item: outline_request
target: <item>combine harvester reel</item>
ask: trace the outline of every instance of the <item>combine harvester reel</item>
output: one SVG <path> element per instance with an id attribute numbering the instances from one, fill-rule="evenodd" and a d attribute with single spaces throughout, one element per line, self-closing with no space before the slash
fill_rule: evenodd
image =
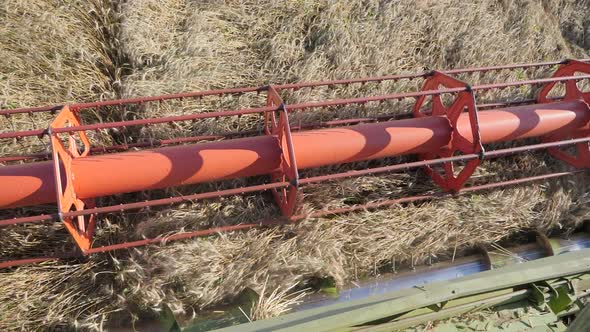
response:
<path id="1" fill-rule="evenodd" d="M 419 74 L 220 90 L 76 104 L 57 107 L 1 110 L 0 114 L 8 119 L 24 115 L 58 113 L 49 127 L 22 131 L 11 130 L 0 133 L 0 141 L 9 142 L 38 136 L 40 140 L 48 139 L 51 153 L 0 157 L 0 179 L 0 209 L 12 209 L 49 204 L 57 204 L 56 212 L 0 220 L 0 226 L 57 221 L 62 221 L 83 255 L 212 234 L 288 223 L 303 219 L 432 199 L 581 173 L 590 166 L 590 92 L 581 92 L 579 83 L 590 82 L 590 60 L 568 61 L 426 72 Z M 283 216 L 270 220 L 200 230 L 98 247 L 93 246 L 93 238 L 100 215 L 271 190 Z M 302 192 L 306 185 L 347 178 L 407 170 L 421 167 L 442 190 L 434 193 L 304 213 L 301 209 Z M 264 125 L 262 130 L 128 143 L 93 147 L 91 138 L 107 131 L 191 121 L 211 121 L 222 118 L 257 116 Z M 173 102 L 194 101 L 202 98 L 265 94 L 266 105 L 257 107 L 102 123 L 84 123 L 87 114 Z M 572 170 L 499 182 L 465 186 L 481 161 L 536 150 L 547 150 L 556 158 L 572 166 Z M 399 81 L 422 78 L 423 84 L 420 91 L 343 99 L 333 99 L 302 103 L 286 103 L 283 98 L 302 89 Z M 96 206 L 95 198 L 113 195 L 263 175 L 268 175 L 271 180 L 261 184 L 159 199 L 102 206 Z M 294 114 L 330 108 L 359 107 L 365 103 L 415 99 L 412 115 L 404 119 L 394 115 L 320 122 L 298 126 L 292 119 Z M 513 82 L 471 85 L 458 79 L 458 75 L 483 74 L 496 71 L 548 68 L 558 66 L 552 77 Z M 300 178 L 300 170 L 406 155 L 417 155 L 418 160 L 392 165 Z M 528 86 L 540 89 L 536 99 L 478 105 L 478 94 L 507 88 Z M 485 148 L 493 143 L 508 142 L 537 137 L 535 144 L 493 150 Z M 2 262 L 0 268 L 55 259 L 65 255 L 53 255 Z M 551 97 L 550 93 L 558 85 L 566 87 L 563 97 Z"/>

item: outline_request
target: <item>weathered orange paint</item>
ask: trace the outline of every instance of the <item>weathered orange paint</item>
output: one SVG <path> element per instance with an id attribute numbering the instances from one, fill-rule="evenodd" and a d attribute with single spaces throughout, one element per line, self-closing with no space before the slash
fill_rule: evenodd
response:
<path id="1" fill-rule="evenodd" d="M 272 136 L 262 136 L 257 137 L 162 148 L 151 150 L 94 156 L 76 159 L 72 163 L 75 191 L 81 198 L 97 197 L 119 193 L 170 187 L 196 183 L 266 174 L 279 167 L 280 151 L 276 138 Z"/>
<path id="2" fill-rule="evenodd" d="M 434 150 L 449 143 L 451 132 L 451 127 L 447 119 L 443 117 L 429 117 L 431 118 L 401 120 L 379 123 L 375 123 L 330 129 L 323 129 L 293 133 L 293 143 L 298 167 L 302 169 L 366 160 L 417 153 L 422 153 Z"/>
<path id="3" fill-rule="evenodd" d="M 21 165 L 17 165 L 0 167 L 0 208 L 4 208 L 52 203 L 56 201 L 56 196 L 55 181 L 53 173 L 53 165 L 51 161 L 46 161 Z"/>
<path id="4" fill-rule="evenodd" d="M 590 119 L 590 111 L 588 111 L 588 105 L 582 101 L 565 101 L 567 102 L 550 103 L 531 106 L 522 106 L 509 108 L 501 110 L 488 111 L 479 113 L 480 134 L 482 143 L 486 144 L 497 142 L 501 142 L 548 135 L 559 133 L 568 133 L 588 126 Z M 467 116 L 461 116 L 457 124 L 458 131 L 466 138 L 472 138 L 469 120 Z"/>

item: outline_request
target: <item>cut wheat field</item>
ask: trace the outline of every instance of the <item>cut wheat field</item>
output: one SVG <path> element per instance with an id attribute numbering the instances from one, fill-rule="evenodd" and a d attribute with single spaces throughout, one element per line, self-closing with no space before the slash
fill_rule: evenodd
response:
<path id="1" fill-rule="evenodd" d="M 590 57 L 590 0 L 477 0 L 362 1 L 294 0 L 278 1 L 218 0 L 3 0 L 0 4 L 0 109 L 58 104 L 211 89 L 421 72 L 430 69 L 445 69 Z M 479 245 L 510 241 L 534 229 L 546 233 L 569 233 L 590 217 L 588 175 L 582 174 L 571 178 L 429 202 L 325 218 L 307 219 L 293 225 L 227 234 L 93 256 L 82 262 L 54 262 L 0 271 L 0 331 L 84 330 L 101 331 L 113 326 L 129 326 L 138 319 L 157 317 L 164 303 L 180 316 L 197 317 L 204 311 L 233 301 L 248 287 L 262 295 L 250 315 L 255 320 L 281 314 L 300 297 L 295 292 L 323 278 L 332 278 L 339 285 L 390 269 L 391 261 L 407 265 L 459 255 Z M 106 244 L 182 230 L 257 221 L 278 213 L 270 195 L 246 195 L 205 202 L 187 203 L 155 211 L 102 218 L 97 241 Z M 347 206 L 351 201 L 362 203 L 434 190 L 435 186 L 419 171 L 366 177 L 306 187 L 305 211 Z M 69 235 L 58 223 L 0 228 L 0 256 L 5 259 L 36 252 L 53 243 L 67 243 Z M 502 179 L 507 171 L 524 176 L 559 170 L 565 166 L 543 154 L 483 162 L 474 178 Z M 288 96 L 290 102 L 418 89 L 417 82 L 383 85 L 304 91 Z M 183 107 L 154 107 L 89 115 L 94 121 L 111 121 L 208 111 L 212 105 L 202 103 Z M 135 140 L 147 135 L 163 138 L 233 128 L 236 123 L 219 123 L 139 132 Z M 518 80 L 546 73 L 501 71 L 494 74 L 462 76 L 471 83 Z M 35 153 L 37 147 L 15 143 L 0 145 L 0 155 L 28 150 Z M 403 103 L 390 107 L 386 104 L 369 110 L 373 114 L 405 113 L 408 106 Z M 504 100 L 523 93 L 517 88 L 485 97 L 489 100 Z M 154 192 L 155 196 L 204 189 L 205 185 Z M 13 121 L 20 130 L 31 129 L 26 115 Z M 0 131 L 14 130 L 6 119 L 0 119 Z M 50 122 L 51 118 L 35 118 L 37 126 Z M 258 101 L 241 100 L 241 108 Z M 10 217 L 13 211 L 0 211 L 0 216 Z M 240 179 L 225 184 L 245 184 Z"/>

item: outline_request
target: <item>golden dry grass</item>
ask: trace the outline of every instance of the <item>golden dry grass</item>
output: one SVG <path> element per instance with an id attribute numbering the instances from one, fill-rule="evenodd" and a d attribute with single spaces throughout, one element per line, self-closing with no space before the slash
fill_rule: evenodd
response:
<path id="1" fill-rule="evenodd" d="M 299 285 L 295 284 L 284 288 L 276 288 L 270 292 L 267 288 L 266 280 L 263 285 L 258 299 L 250 311 L 249 319 L 253 321 L 266 319 L 278 316 L 287 312 L 295 305 L 301 302 L 303 298 L 306 294 L 305 289 L 294 292 L 293 289 Z"/>
<path id="2" fill-rule="evenodd" d="M 131 96 L 273 83 L 357 77 L 437 69 L 561 59 L 567 57 L 587 57 L 589 46 L 586 40 L 588 1 L 416 1 L 248 1 L 130 0 L 122 2 L 92 1 L 88 7 L 76 1 L 10 1 L 0 4 L 0 48 L 0 103 L 12 107 L 95 99 L 120 95 Z M 187 315 L 231 300 L 247 287 L 273 296 L 259 303 L 253 318 L 263 318 L 283 312 L 287 290 L 294 284 L 304 287 L 310 280 L 330 276 L 340 283 L 387 269 L 393 259 L 398 264 L 418 264 L 431 258 L 441 259 L 480 244 L 501 241 L 530 229 L 569 232 L 589 216 L 586 176 L 446 200 L 327 218 L 306 220 L 296 225 L 180 242 L 92 258 L 89 262 L 67 265 L 56 263 L 1 272 L 0 330 L 42 330 L 44 326 L 103 330 L 106 323 L 117 324 L 124 320 L 154 313 L 164 303 Z M 216 202 L 186 204 L 148 214 L 135 214 L 102 220 L 98 243 L 118 242 L 124 238 L 159 235 L 185 229 L 249 222 L 277 214 L 276 207 L 268 195 L 227 198 Z M 319 210 L 431 190 L 435 188 L 421 173 L 410 173 L 348 180 L 305 188 L 305 211 Z M 68 239 L 59 225 L 11 228 L 0 233 L 2 257 L 23 256 L 38 247 Z M 507 169 L 520 175 L 537 174 L 564 167 L 548 158 L 528 155 L 483 163 L 473 181 L 504 178 Z M 289 102 L 417 89 L 418 82 L 331 89 L 304 90 L 285 96 Z M 218 108 L 217 101 L 204 100 L 100 114 L 105 120 L 177 114 Z M 153 128 L 135 133 L 139 139 L 221 131 L 239 128 L 256 128 L 260 123 L 253 119 L 173 128 Z M 521 79 L 545 72 L 504 72 L 461 77 L 473 83 Z M 407 112 L 407 102 L 368 107 L 371 114 Z M 500 93 L 479 96 L 482 101 L 526 96 L 528 92 L 510 88 Z M 260 97 L 224 101 L 224 107 L 246 107 L 260 104 Z M 322 111 L 324 118 L 356 115 L 357 108 Z M 360 167 L 363 163 L 307 172 L 311 174 Z M 299 116 L 302 121 L 311 121 L 320 117 L 316 114 Z M 25 119 L 16 123 L 24 129 L 30 123 Z M 223 185 L 243 185 L 247 182 L 237 180 Z M 205 185 L 182 190 L 206 190 Z"/>
<path id="3" fill-rule="evenodd" d="M 19 270 L 3 272 L 0 281 L 1 292 L 0 301 L 2 310 L 0 314 L 0 326 L 4 331 L 15 330 L 29 331 L 38 330 L 52 330 L 79 327 L 87 329 L 100 330 L 104 327 L 106 314 L 111 310 L 119 310 L 114 307 L 105 307 L 105 303 L 115 300 L 117 295 L 107 288 L 99 286 L 92 277 L 92 270 L 99 268 L 104 262 L 90 262 L 83 264 L 54 264 L 47 266 L 41 266 L 29 267 Z"/>
<path id="4" fill-rule="evenodd" d="M 0 70 L 2 74 L 0 82 L 0 108 L 21 107 L 63 103 L 78 100 L 93 100 L 102 94 L 106 97 L 111 97 L 108 80 L 100 67 L 103 56 L 100 46 L 96 44 L 95 30 L 86 24 L 87 18 L 82 15 L 83 5 L 74 1 L 26 1 L 8 0 L 2 2 L 0 9 L 2 42 L 0 46 Z"/>
<path id="5" fill-rule="evenodd" d="M 119 26 L 116 15 L 117 2 L 102 0 L 83 1 L 41 0 L 37 1 L 5 0 L 0 5 L 0 109 L 7 109 L 51 105 L 62 105 L 69 102 L 80 102 L 114 98 L 120 95 L 122 75 L 128 66 L 119 52 L 119 40 L 115 37 Z M 0 119 L 0 132 L 6 131 L 45 128 L 54 116 L 40 113 L 19 115 Z M 47 152 L 47 141 L 35 138 L 22 139 L 14 144 L 0 143 L 0 155 L 28 152 L 32 153 Z"/>

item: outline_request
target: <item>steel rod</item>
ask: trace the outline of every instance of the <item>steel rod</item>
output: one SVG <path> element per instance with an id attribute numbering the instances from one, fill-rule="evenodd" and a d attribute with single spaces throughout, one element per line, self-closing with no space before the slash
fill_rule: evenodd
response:
<path id="1" fill-rule="evenodd" d="M 453 194 L 444 192 L 439 192 L 431 194 L 408 197 L 399 199 L 387 200 L 326 211 L 318 211 L 308 214 L 298 215 L 292 216 L 289 220 L 281 219 L 265 220 L 255 223 L 249 223 L 217 227 L 201 230 L 177 233 L 167 236 L 162 236 L 112 245 L 91 248 L 87 253 L 97 253 L 143 246 L 151 244 L 164 243 L 170 241 L 183 240 L 196 237 L 208 236 L 220 233 L 235 231 L 240 231 L 271 226 L 285 225 L 295 221 L 310 218 L 319 218 L 334 215 L 381 208 L 401 204 L 445 198 L 453 196 Z M 469 187 L 454 195 L 457 196 L 467 193 L 523 184 L 541 180 L 557 178 L 578 174 L 583 172 L 583 170 L 577 170 L 529 177 L 489 184 Z M 0 268 L 4 268 L 69 258 L 77 256 L 76 252 L 70 252 L 57 255 L 42 257 L 22 259 L 0 262 Z M 77 213 L 77 215 L 87 215 L 86 210 Z M 47 220 L 53 220 L 53 217 L 46 215 Z M 0 220 L 0 226 L 4 224 Z"/>
<path id="2" fill-rule="evenodd" d="M 162 95 L 146 97 L 141 97 L 86 103 L 73 104 L 72 106 L 78 109 L 93 108 L 111 106 L 117 106 L 125 104 L 139 104 L 147 102 L 159 101 L 175 99 L 192 98 L 229 94 L 240 94 L 244 93 L 265 91 L 267 87 L 247 87 L 243 88 L 223 89 L 205 91 Z M 280 89 L 294 89 L 345 84 L 377 82 L 404 79 L 411 79 L 423 77 L 429 72 L 425 72 L 417 74 L 392 75 L 376 77 L 325 81 L 282 84 L 274 86 Z M 441 72 L 448 74 L 455 74 L 484 72 L 511 69 L 532 68 L 558 65 L 564 63 L 564 61 L 551 61 L 549 62 L 530 63 L 469 68 L 446 70 Z M 11 109 L 0 109 L 0 115 L 4 115 L 58 111 L 63 106 L 45 106 L 38 107 Z M 590 62 L 590 59 L 580 59 L 577 61 L 586 62 Z"/>
<path id="3" fill-rule="evenodd" d="M 193 142 L 233 138 L 260 134 L 262 130 L 247 130 L 249 131 L 234 132 L 215 135 L 207 135 L 169 139 L 153 140 L 154 141 L 114 145 L 108 146 L 98 146 L 90 148 L 90 154 L 103 153 L 117 151 L 125 151 L 134 148 L 140 148 L 164 146 Z M 369 122 L 378 122 L 388 120 L 412 118 L 411 113 L 400 113 L 398 114 L 391 114 L 379 115 L 371 117 L 324 121 L 309 123 L 298 125 L 292 124 L 291 129 L 295 131 L 314 129 L 339 125 L 351 125 Z M 18 155 L 11 155 L 0 157 L 0 163 L 33 160 L 41 160 L 51 158 L 51 153 L 34 153 L 36 154 Z M 480 110 L 523 105 L 536 103 L 534 99 L 527 99 L 519 101 L 501 102 L 478 104 Z"/>
<path id="4" fill-rule="evenodd" d="M 77 131 L 88 131 L 106 129 L 119 128 L 129 126 L 147 125 L 209 118 L 233 116 L 252 114 L 261 114 L 274 111 L 278 111 L 279 107 L 268 107 L 201 113 L 178 116 L 132 120 L 76 126 L 55 129 L 55 133 L 69 133 Z M 370 102 L 377 102 L 400 99 L 463 92 L 470 88 L 448 88 L 446 89 L 429 90 L 404 93 L 399 93 L 366 97 L 338 99 L 316 102 L 299 103 L 286 105 L 290 111 L 299 111 L 312 108 L 319 108 L 351 104 L 364 104 Z M 590 75 L 556 77 L 510 82 L 479 85 L 471 87 L 472 91 L 506 88 L 506 87 L 549 83 L 571 81 L 577 81 L 586 79 L 590 79 Z M 0 133 L 0 139 L 29 137 L 34 136 L 42 136 L 48 134 L 46 129 L 33 130 L 14 132 Z"/>

